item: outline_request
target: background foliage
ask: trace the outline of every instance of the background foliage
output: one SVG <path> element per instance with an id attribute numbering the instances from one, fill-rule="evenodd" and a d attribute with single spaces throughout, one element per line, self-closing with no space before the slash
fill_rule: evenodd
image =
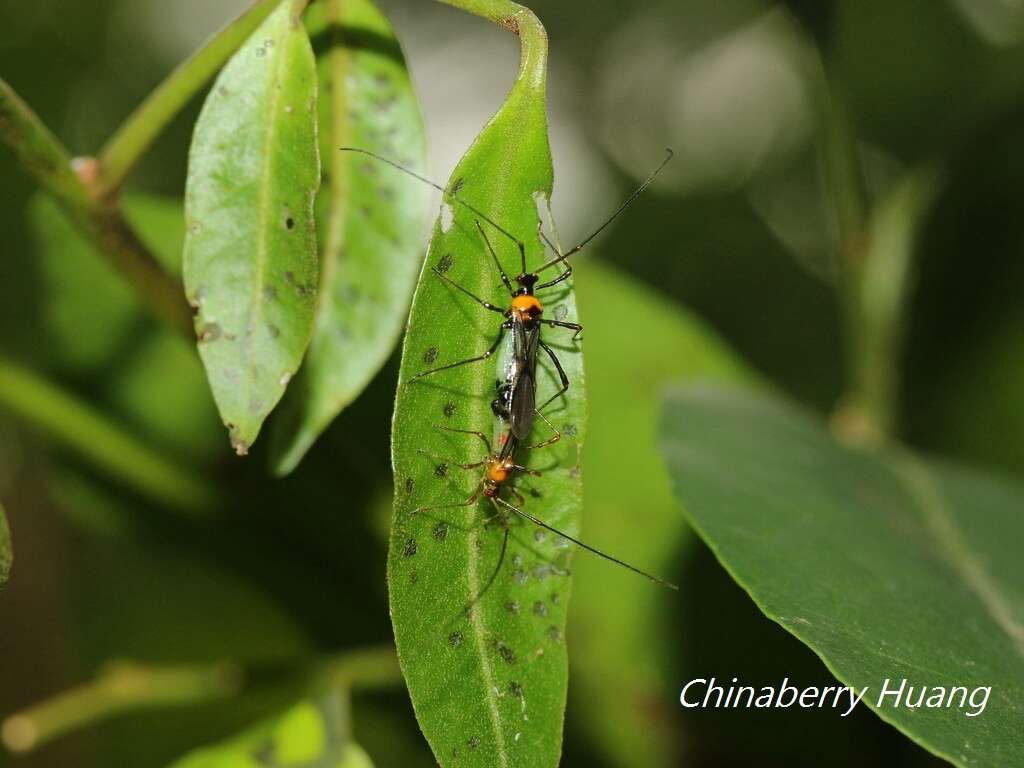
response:
<path id="1" fill-rule="evenodd" d="M 589 444 L 584 454 L 584 537 L 648 568 L 663 567 L 684 589 L 677 597 L 580 557 L 567 634 L 572 667 L 564 765 L 818 765 L 933 765 L 937 760 L 863 709 L 846 720 L 801 712 L 684 711 L 675 704 L 680 682 L 699 675 L 818 684 L 830 675 L 815 654 L 762 615 L 673 511 L 668 478 L 653 449 L 661 379 L 759 379 L 820 414 L 831 413 L 848 380 L 841 327 L 846 311 L 830 281 L 839 255 L 839 228 L 825 199 L 816 149 L 825 131 L 813 101 L 817 47 L 859 141 L 869 200 L 883 199 L 906 170 L 928 171 L 930 202 L 913 226 L 917 268 L 909 295 L 893 431 L 912 447 L 1024 479 L 1024 304 L 1023 215 L 1024 17 L 1009 4 L 921 0 L 766 3 L 755 0 L 656 2 L 623 8 L 610 0 L 533 2 L 552 39 L 551 114 L 556 216 L 566 242 L 589 231 L 671 144 L 680 153 L 665 177 L 589 252 L 578 283 L 592 395 Z M 194 746 L 226 741 L 296 705 L 301 688 L 292 663 L 390 639 L 383 570 L 391 499 L 388 428 L 398 364 L 393 358 L 285 480 L 270 480 L 266 445 L 243 463 L 232 458 L 191 346 L 151 321 L 48 210 L 8 152 L 0 152 L 0 232 L 0 351 L 105 411 L 180 467 L 201 467 L 232 500 L 215 514 L 177 515 L 172 500 L 147 498 L 6 416 L 0 416 L 0 489 L 14 541 L 15 566 L 0 599 L 0 715 L 91 678 L 112 657 L 159 663 L 236 661 L 250 670 L 251 684 L 232 699 L 120 716 L 17 759 L 18 766 L 166 765 Z M 27 5 L 1 0 L 0 72 L 75 152 L 91 152 L 169 69 L 245 3 L 94 2 Z M 426 115 L 434 178 L 441 179 L 500 102 L 515 73 L 516 43 L 505 31 L 441 6 L 391 0 L 382 4 L 404 44 Z M 131 180 L 128 212 L 156 253 L 178 253 L 182 231 L 167 214 L 184 191 L 186 150 L 201 101 L 197 99 L 164 135 Z M 378 765 L 433 765 L 404 691 L 357 691 L 351 730 Z"/>

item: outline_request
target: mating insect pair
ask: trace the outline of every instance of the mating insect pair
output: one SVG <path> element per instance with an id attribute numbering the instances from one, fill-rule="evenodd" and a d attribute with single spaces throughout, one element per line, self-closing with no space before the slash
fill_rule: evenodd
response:
<path id="1" fill-rule="evenodd" d="M 528 272 L 524 242 L 453 192 L 385 158 L 362 149 L 349 149 L 377 159 L 441 191 L 448 199 L 477 215 L 476 227 L 512 300 L 507 308 L 500 307 L 478 296 L 446 275 L 444 270 L 433 266 L 432 271 L 439 279 L 466 295 L 488 310 L 503 315 L 496 338 L 487 350 L 479 355 L 423 371 L 411 378 L 410 383 L 440 372 L 490 358 L 505 339 L 506 344 L 499 358 L 493 411 L 499 422 L 495 432 L 496 450 L 483 432 L 435 425 L 440 430 L 477 436 L 483 443 L 487 451 L 480 461 L 466 463 L 452 462 L 426 451 L 419 451 L 467 471 L 484 467 L 483 475 L 472 494 L 462 502 L 419 507 L 413 514 L 432 510 L 474 506 L 482 496 L 489 500 L 505 530 L 499 562 L 491 581 L 502 567 L 508 540 L 510 512 L 570 541 L 592 553 L 669 587 L 675 586 L 563 533 L 539 518 L 523 510 L 525 499 L 511 480 L 519 473 L 540 477 L 540 473 L 525 466 L 523 458 L 529 450 L 547 447 L 560 440 L 561 434 L 541 412 L 569 389 L 570 381 L 555 352 L 540 336 L 541 327 L 545 325 L 574 331 L 573 340 L 584 330 L 576 323 L 543 317 L 544 306 L 536 293 L 564 282 L 573 274 L 568 258 L 582 249 L 632 203 L 672 157 L 671 150 L 657 168 L 596 231 L 565 253 L 550 241 L 541 229 L 540 236 L 556 255 L 533 272 Z M 540 350 L 544 351 L 557 372 L 561 387 L 540 407 L 536 406 L 537 358 Z M 480 220 L 515 244 L 519 254 L 521 272 L 510 280 Z M 552 437 L 530 446 L 528 440 L 537 416 L 551 429 Z M 540 274 L 556 266 L 563 271 L 547 282 L 541 282 Z M 517 499 L 518 507 L 501 497 L 505 488 Z"/>

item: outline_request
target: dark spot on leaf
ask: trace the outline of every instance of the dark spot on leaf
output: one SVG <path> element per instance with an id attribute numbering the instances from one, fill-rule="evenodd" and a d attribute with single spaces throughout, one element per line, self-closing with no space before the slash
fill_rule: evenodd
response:
<path id="1" fill-rule="evenodd" d="M 414 479 L 410 477 L 405 480 L 405 491 L 407 494 L 411 494 L 414 488 Z"/>
<path id="2" fill-rule="evenodd" d="M 262 47 L 257 47 L 255 50 L 255 54 L 257 57 L 261 57 L 265 56 L 266 52 L 266 50 Z"/>
<path id="3" fill-rule="evenodd" d="M 525 584 L 528 578 L 527 573 L 522 569 L 515 569 L 513 573 L 513 578 L 516 583 L 521 584 Z"/>
<path id="4" fill-rule="evenodd" d="M 560 596 L 557 592 L 553 592 L 550 597 L 550 600 L 554 605 L 558 605 L 560 601 Z"/>
<path id="5" fill-rule="evenodd" d="M 217 93 L 222 97 L 226 97 L 230 95 L 229 89 L 222 85 L 217 88 Z"/>
<path id="6" fill-rule="evenodd" d="M 295 284 L 295 274 L 291 271 L 286 271 L 284 274 L 284 280 L 290 284 Z"/>
<path id="7" fill-rule="evenodd" d="M 411 572 L 409 577 L 409 581 L 411 585 L 415 585 L 418 581 L 418 573 L 415 571 Z"/>
<path id="8" fill-rule="evenodd" d="M 534 539 L 536 543 L 541 543 L 545 540 L 547 533 L 543 530 L 539 529 L 534 532 Z"/>
<path id="9" fill-rule="evenodd" d="M 272 285 L 268 285 L 263 288 L 262 293 L 263 299 L 269 301 L 277 299 L 277 293 L 276 288 Z"/>
<path id="10" fill-rule="evenodd" d="M 447 463 L 441 463 L 435 467 L 434 471 L 434 475 L 439 478 L 443 478 L 447 476 L 448 472 L 448 467 Z"/>
<path id="11" fill-rule="evenodd" d="M 451 267 L 454 261 L 452 254 L 445 254 L 438 262 L 436 267 L 439 272 L 446 273 Z"/>
<path id="12" fill-rule="evenodd" d="M 280 334 L 280 329 L 276 325 L 272 324 L 267 324 L 267 330 L 271 338 L 277 338 Z"/>
<path id="13" fill-rule="evenodd" d="M 580 476 L 581 472 L 581 468 L 577 465 L 569 469 L 568 473 L 571 478 L 576 478 Z"/>
<path id="14" fill-rule="evenodd" d="M 476 735 L 467 740 L 467 747 L 472 750 L 474 750 L 478 748 L 480 744 L 480 740 Z"/>
<path id="15" fill-rule="evenodd" d="M 407 542 L 403 551 L 403 556 L 407 558 L 413 556 L 417 553 L 418 549 L 417 543 L 415 539 L 409 539 Z"/>
<path id="16" fill-rule="evenodd" d="M 562 631 L 556 626 L 550 626 L 547 633 L 548 637 L 552 642 L 559 643 L 562 641 L 563 637 Z"/>
<path id="17" fill-rule="evenodd" d="M 221 338 L 222 330 L 218 323 L 207 323 L 203 325 L 198 334 L 198 341 L 201 343 L 207 343 L 215 341 Z"/>
<path id="18" fill-rule="evenodd" d="M 444 407 L 443 412 L 444 416 L 449 418 L 455 414 L 457 409 L 456 404 L 452 402 L 448 402 Z"/>
<path id="19" fill-rule="evenodd" d="M 464 634 L 460 631 L 453 631 L 448 638 L 448 642 L 451 647 L 456 648 L 461 647 L 464 641 Z"/>
<path id="20" fill-rule="evenodd" d="M 505 603 L 505 607 L 507 611 L 513 614 L 519 614 L 520 608 L 518 601 L 510 600 Z"/>
<path id="21" fill-rule="evenodd" d="M 533 612 L 536 616 L 541 617 L 546 617 L 548 610 L 546 604 L 540 601 L 536 601 L 533 605 Z"/>
<path id="22" fill-rule="evenodd" d="M 509 686 L 509 690 L 510 694 L 516 698 L 522 698 L 524 694 L 524 690 L 522 685 L 516 681 L 510 681 Z"/>
<path id="23" fill-rule="evenodd" d="M 290 216 L 286 216 L 285 221 L 285 226 L 287 230 L 293 230 L 295 226 L 295 222 L 294 218 Z"/>
<path id="24" fill-rule="evenodd" d="M 568 424 L 563 426 L 563 432 L 566 436 L 570 437 L 574 437 L 578 434 L 578 430 L 575 424 Z"/>
<path id="25" fill-rule="evenodd" d="M 531 488 L 527 491 L 533 499 L 541 498 L 542 495 L 538 488 Z M 537 531 L 536 533 L 543 535 L 544 531 Z"/>
<path id="26" fill-rule="evenodd" d="M 443 541 L 447 538 L 448 532 L 448 525 L 444 522 L 439 522 L 434 527 L 432 532 L 435 539 L 439 541 Z"/>
<path id="27" fill-rule="evenodd" d="M 431 364 L 437 359 L 438 351 L 437 347 L 433 346 L 426 350 L 423 356 L 424 363 Z"/>
<path id="28" fill-rule="evenodd" d="M 506 663 L 510 665 L 514 665 L 516 661 L 516 656 L 514 651 L 510 647 L 499 641 L 497 644 L 497 650 L 499 654 Z"/>

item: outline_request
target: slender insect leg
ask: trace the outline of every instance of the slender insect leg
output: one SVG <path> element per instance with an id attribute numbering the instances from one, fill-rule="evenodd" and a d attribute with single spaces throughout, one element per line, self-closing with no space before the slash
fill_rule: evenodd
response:
<path id="1" fill-rule="evenodd" d="M 565 264 L 565 271 L 555 278 L 542 284 L 536 286 L 535 290 L 541 290 L 553 286 L 566 280 L 572 275 L 573 269 L 571 265 Z"/>
<path id="2" fill-rule="evenodd" d="M 492 501 L 503 506 L 510 511 L 531 522 L 572 542 L 578 546 L 604 559 L 622 566 L 652 581 L 678 591 L 678 586 L 648 573 L 617 558 L 588 545 L 581 541 L 568 535 L 549 525 L 539 518 L 516 507 L 500 498 L 494 497 Z"/>
<path id="3" fill-rule="evenodd" d="M 484 433 L 474 430 L 460 429 L 436 424 L 432 426 L 436 429 L 454 433 L 468 434 L 477 436 L 482 441 L 486 447 L 488 456 L 492 455 L 491 443 Z"/>
<path id="4" fill-rule="evenodd" d="M 417 452 L 443 462 L 450 466 L 454 466 L 458 468 L 468 470 L 477 468 L 484 465 L 484 461 L 463 464 L 448 459 L 444 457 L 424 449 L 417 449 Z"/>
<path id="5" fill-rule="evenodd" d="M 484 596 L 494 583 L 502 567 L 506 554 L 510 531 L 507 522 L 504 527 L 504 534 L 498 562 L 490 577 L 485 585 L 465 608 L 464 613 L 468 614 L 472 609 Z M 495 504 L 499 517 L 503 517 Z"/>
<path id="6" fill-rule="evenodd" d="M 436 267 L 432 267 L 432 272 L 439 278 L 470 297 L 475 301 L 487 309 L 501 314 L 505 313 L 506 309 L 495 305 L 482 299 L 447 276 Z"/>
<path id="7" fill-rule="evenodd" d="M 578 339 L 584 327 L 576 323 L 573 323 L 562 321 L 553 320 L 541 318 L 540 322 L 553 327 L 561 327 L 570 329 L 575 331 L 574 335 L 571 339 L 574 341 Z"/>
<path id="8" fill-rule="evenodd" d="M 505 324 L 502 324 L 497 337 L 489 349 L 481 355 L 421 372 L 415 375 L 409 379 L 410 383 L 424 377 L 445 370 L 463 365 L 488 359 L 494 352 L 500 344 L 503 338 L 507 328 Z"/>
<path id="9" fill-rule="evenodd" d="M 484 230 L 481 225 L 478 219 L 475 222 L 479 232 L 483 238 L 488 250 L 492 256 L 495 264 L 500 274 L 503 283 L 511 295 L 515 294 L 510 279 L 502 267 L 496 253 L 493 248 Z"/>
<path id="10" fill-rule="evenodd" d="M 520 507 L 525 506 L 526 500 L 524 496 L 515 488 L 511 486 L 508 486 L 509 490 L 515 497 Z"/>
<path id="11" fill-rule="evenodd" d="M 562 388 L 550 398 L 537 410 L 542 411 L 553 401 L 562 395 L 568 390 L 570 383 L 566 374 L 553 350 L 541 340 L 537 341 L 547 354 L 556 368 L 561 382 Z"/>
<path id="12" fill-rule="evenodd" d="M 550 428 L 553 433 L 552 437 L 534 445 L 528 446 L 529 449 L 539 449 L 555 443 L 559 441 L 561 437 L 561 433 L 554 426 L 540 411 L 535 409 L 534 413 L 538 417 Z"/>
<path id="13" fill-rule="evenodd" d="M 442 509 L 450 509 L 471 507 L 476 503 L 480 496 L 482 491 L 482 482 L 477 486 L 472 495 L 463 502 L 424 506 L 413 509 L 409 515 L 416 515 L 426 511 Z"/>

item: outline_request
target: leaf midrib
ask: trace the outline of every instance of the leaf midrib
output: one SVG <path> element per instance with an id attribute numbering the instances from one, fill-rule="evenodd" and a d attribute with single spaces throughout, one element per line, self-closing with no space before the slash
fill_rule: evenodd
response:
<path id="1" fill-rule="evenodd" d="M 256 274 L 249 305 L 253 309 L 246 324 L 246 331 L 243 343 L 246 365 L 250 364 L 255 336 L 255 325 L 262 316 L 262 298 L 266 275 L 270 220 L 268 209 L 271 183 L 270 174 L 272 163 L 272 148 L 277 129 L 277 115 L 282 90 L 278 85 L 283 63 L 287 56 L 286 50 L 288 30 L 274 41 L 275 57 L 272 74 L 267 83 L 271 93 L 265 113 L 267 117 L 264 135 L 264 155 L 261 168 L 260 191 L 258 210 Z M 250 376 L 243 376 L 246 386 L 246 409 L 248 417 L 252 404 L 252 381 Z"/>

